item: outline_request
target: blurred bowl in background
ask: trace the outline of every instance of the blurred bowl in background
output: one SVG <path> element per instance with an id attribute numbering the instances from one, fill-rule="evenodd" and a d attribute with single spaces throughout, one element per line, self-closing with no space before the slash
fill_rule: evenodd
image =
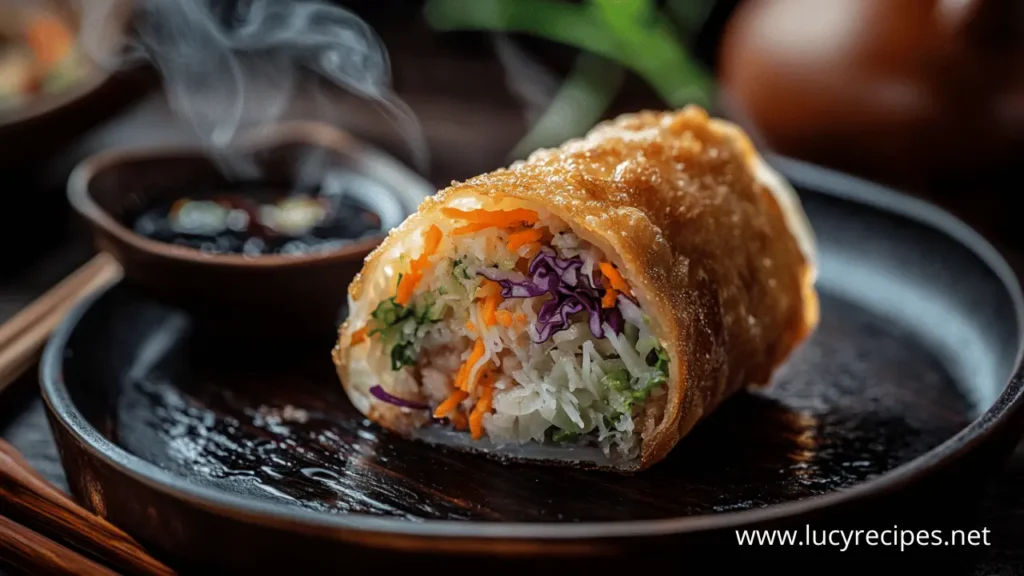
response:
<path id="1" fill-rule="evenodd" d="M 71 140 L 99 122 L 125 103 L 136 92 L 125 88 L 130 73 L 116 72 L 108 66 L 116 62 L 131 21 L 131 4 L 125 0 L 117 0 L 101 24 L 103 28 L 94 32 L 96 43 L 87 50 L 80 44 L 79 31 L 82 25 L 82 13 L 74 0 L 31 1 L 0 0 L 0 168 L 12 169 L 66 146 Z"/>

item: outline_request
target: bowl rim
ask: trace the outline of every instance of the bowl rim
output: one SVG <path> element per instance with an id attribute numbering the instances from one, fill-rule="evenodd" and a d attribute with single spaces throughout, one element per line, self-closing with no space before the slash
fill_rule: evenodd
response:
<path id="1" fill-rule="evenodd" d="M 330 514 L 250 499 L 191 482 L 134 455 L 103 437 L 84 417 L 72 401 L 63 378 L 63 350 L 76 324 L 101 292 L 80 303 L 59 326 L 46 347 L 39 369 L 43 400 L 54 421 L 93 457 L 154 491 L 214 514 L 268 527 L 349 541 L 360 546 L 387 546 L 405 549 L 437 549 L 449 538 L 462 538 L 461 545 L 477 543 L 489 552 L 496 543 L 559 542 L 563 545 L 581 541 L 669 536 L 756 526 L 761 523 L 791 520 L 891 495 L 912 482 L 923 480 L 961 460 L 999 432 L 1012 431 L 1024 418 L 1024 296 L 1018 276 L 997 249 L 966 223 L 936 205 L 863 180 L 810 164 L 766 154 L 770 163 L 785 168 L 789 179 L 824 191 L 820 193 L 880 208 L 939 230 L 964 245 L 994 272 L 1005 288 L 1015 310 L 1017 325 L 1017 349 L 1013 370 L 999 396 L 963 429 L 923 454 L 876 477 L 833 492 L 760 508 L 676 518 L 570 523 L 506 522 L 473 522 L 433 519 L 414 522 L 366 514 Z M 473 551 L 469 546 L 455 551 Z"/>
<path id="2" fill-rule="evenodd" d="M 93 178 L 103 171 L 122 164 L 145 160 L 174 159 L 201 159 L 209 157 L 199 145 L 156 144 L 144 147 L 106 149 L 86 158 L 74 167 L 68 179 L 67 196 L 70 206 L 91 224 L 133 249 L 169 260 L 192 265 L 250 269 L 269 268 L 291 268 L 338 261 L 348 261 L 364 257 L 384 240 L 389 232 L 385 230 L 333 250 L 296 255 L 271 254 L 254 257 L 237 254 L 209 254 L 194 248 L 167 243 L 147 238 L 129 229 L 106 211 L 93 198 L 89 188 Z M 260 128 L 245 135 L 231 149 L 246 152 L 269 150 L 291 144 L 307 144 L 331 149 L 339 153 L 379 166 L 385 166 L 414 188 L 421 201 L 435 191 L 428 182 L 400 161 L 334 126 L 319 121 L 287 121 Z M 360 174 L 378 180 L 360 170 Z"/>
<path id="3" fill-rule="evenodd" d="M 98 92 L 113 80 L 120 70 L 113 69 L 87 55 L 88 73 L 71 87 L 59 93 L 32 98 L 29 102 L 8 114 L 0 115 L 0 132 L 11 130 L 38 120 L 43 117 L 60 111 L 81 101 Z M 131 5 L 121 4 L 114 7 L 121 9 L 113 11 L 114 32 L 117 36 L 115 40 L 124 39 L 130 24 Z M 78 26 L 81 16 L 67 6 L 58 6 L 55 11 L 59 13 L 62 20 Z M 81 39 L 76 32 L 76 42 Z"/>
<path id="4" fill-rule="evenodd" d="M 100 69 L 93 65 L 93 69 L 73 87 L 60 93 L 47 96 L 37 97 L 11 114 L 0 116 L 0 130 L 12 129 L 18 126 L 29 123 L 45 116 L 63 109 L 80 101 L 96 92 L 110 81 L 115 76 L 112 72 Z"/>

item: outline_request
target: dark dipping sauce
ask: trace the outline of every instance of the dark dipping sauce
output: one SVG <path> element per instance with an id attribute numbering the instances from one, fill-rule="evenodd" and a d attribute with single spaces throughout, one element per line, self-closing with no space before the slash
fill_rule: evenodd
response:
<path id="1" fill-rule="evenodd" d="M 383 233 L 381 217 L 362 204 L 339 195 L 325 195 L 316 190 L 308 192 L 290 191 L 280 188 L 253 185 L 229 190 L 181 194 L 180 198 L 148 207 L 134 218 L 131 224 L 136 233 L 151 239 L 216 254 L 237 254 L 256 257 L 263 255 L 300 255 L 337 250 L 357 240 Z"/>

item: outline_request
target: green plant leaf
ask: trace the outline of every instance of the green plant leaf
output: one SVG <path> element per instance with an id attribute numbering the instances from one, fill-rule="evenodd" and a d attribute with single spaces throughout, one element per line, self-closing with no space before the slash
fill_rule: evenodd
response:
<path id="1" fill-rule="evenodd" d="M 601 18 L 611 31 L 613 31 L 620 40 L 627 40 L 640 29 L 649 27 L 656 16 L 656 8 L 652 0 L 591 0 L 591 5 L 596 17 Z"/>
<path id="2" fill-rule="evenodd" d="M 608 22 L 608 10 L 633 10 L 632 15 L 640 13 L 634 0 L 629 0 L 630 7 L 612 6 L 612 0 L 591 0 L 606 2 L 602 5 L 589 4 L 579 5 L 547 0 L 431 0 L 425 7 L 425 16 L 429 25 L 436 29 L 448 31 L 469 29 L 525 33 L 579 48 L 612 60 L 640 75 L 671 107 L 693 102 L 707 106 L 711 99 L 712 80 L 693 60 L 684 47 L 680 45 L 669 22 L 659 14 L 648 27 L 614 17 L 614 28 Z"/>
<path id="3" fill-rule="evenodd" d="M 611 57 L 614 51 L 602 46 L 601 40 L 607 38 L 607 31 L 602 20 L 592 18 L 590 7 L 548 0 L 430 0 L 424 7 L 425 18 L 432 28 L 445 31 L 464 30 L 468 29 L 526 33 L 561 43 L 579 47 Z"/>

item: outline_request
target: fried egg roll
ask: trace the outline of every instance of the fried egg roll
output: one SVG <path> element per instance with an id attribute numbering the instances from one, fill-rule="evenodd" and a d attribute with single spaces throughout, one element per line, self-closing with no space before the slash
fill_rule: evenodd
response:
<path id="1" fill-rule="evenodd" d="M 698 422 L 738 390 L 768 386 L 775 371 L 818 325 L 814 235 L 793 188 L 764 162 L 742 129 L 691 105 L 678 111 L 630 113 L 597 125 L 583 137 L 537 152 L 511 166 L 453 184 L 428 198 L 370 254 L 348 290 L 349 316 L 341 326 L 332 354 L 342 386 L 356 408 L 373 421 L 405 437 L 516 460 L 540 460 L 622 472 L 640 471 L 664 459 Z"/>

